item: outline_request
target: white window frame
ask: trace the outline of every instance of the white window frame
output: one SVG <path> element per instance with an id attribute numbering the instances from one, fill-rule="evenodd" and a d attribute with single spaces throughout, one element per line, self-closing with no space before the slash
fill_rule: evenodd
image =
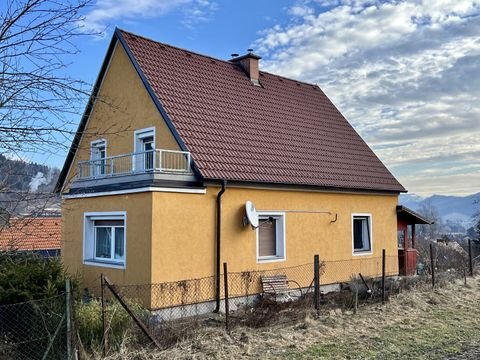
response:
<path id="1" fill-rule="evenodd" d="M 272 217 L 276 219 L 276 256 L 259 256 L 259 227 L 256 228 L 256 255 L 257 263 L 265 263 L 286 261 L 286 217 L 285 212 L 273 211 L 258 211 L 259 220 L 264 220 Z"/>
<path id="2" fill-rule="evenodd" d="M 103 146 L 105 150 L 105 157 L 103 158 L 105 162 L 104 167 L 104 173 L 102 174 L 101 172 L 92 176 L 104 176 L 107 174 L 106 165 L 107 167 L 106 160 L 107 156 L 108 158 L 107 151 L 107 140 L 103 138 L 102 139 L 98 139 L 90 141 L 90 161 L 99 160 L 93 158 L 94 153 L 94 149 Z M 96 165 L 92 163 L 91 164 L 91 171 L 93 172 L 92 170 L 95 169 L 95 172 L 102 167 L 100 166 L 102 165 Z"/>
<path id="3" fill-rule="evenodd" d="M 123 226 L 101 226 L 93 225 L 94 229 L 94 260 L 97 261 L 104 261 L 118 263 L 123 263 L 124 259 L 115 259 L 115 237 L 117 229 L 118 228 L 123 228 L 124 230 L 124 236 L 123 242 L 124 255 L 123 257 L 125 258 L 125 224 L 124 222 Z M 109 228 L 114 229 L 112 233 L 111 232 L 110 244 L 111 242 L 110 251 L 110 258 L 106 259 L 106 258 L 97 257 L 96 255 L 97 233 L 97 228 L 99 228 L 100 227 L 105 228 Z M 107 219 L 110 220 L 112 219 Z M 94 221 L 96 220 L 91 220 Z"/>
<path id="4" fill-rule="evenodd" d="M 153 143 L 154 153 L 156 150 L 156 128 L 154 127 L 147 127 L 149 128 L 139 129 L 134 131 L 134 154 L 145 151 L 143 149 L 139 149 L 139 145 L 141 140 L 148 137 L 153 136 Z M 136 165 L 137 160 L 134 156 L 133 167 L 134 172 L 138 166 Z M 153 168 L 155 168 L 155 153 L 153 157 L 154 159 L 154 164 Z M 140 171 L 145 169 L 139 169 Z"/>
<path id="5" fill-rule="evenodd" d="M 83 264 L 88 265 L 120 269 L 125 269 L 126 267 L 127 250 L 126 246 L 127 230 L 127 211 L 113 211 L 111 212 L 85 212 L 84 215 L 83 248 Z M 124 220 L 124 242 L 123 246 L 124 250 L 124 259 L 122 260 L 111 259 L 95 258 L 95 230 L 94 221 L 97 220 Z"/>
<path id="6" fill-rule="evenodd" d="M 351 230 L 352 236 L 351 234 L 352 244 L 352 254 L 355 256 L 359 256 L 372 255 L 373 253 L 373 233 L 372 229 L 373 229 L 372 223 L 373 221 L 373 217 L 371 213 L 353 213 L 352 215 L 351 226 Z M 355 217 L 366 217 L 368 218 L 368 222 L 370 238 L 370 249 L 368 250 L 355 250 L 354 237 L 354 221 Z"/>

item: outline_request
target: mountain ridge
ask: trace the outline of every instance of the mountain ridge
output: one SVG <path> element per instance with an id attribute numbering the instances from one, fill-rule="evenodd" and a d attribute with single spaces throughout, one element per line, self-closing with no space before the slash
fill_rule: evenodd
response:
<path id="1" fill-rule="evenodd" d="M 473 224 L 473 215 L 480 210 L 480 192 L 464 196 L 446 195 L 441 195 L 435 194 L 428 197 L 424 197 L 414 194 L 401 194 L 399 198 L 399 203 L 415 211 L 419 211 L 424 206 L 434 207 L 438 212 L 441 219 L 445 224 L 453 224 L 460 225 L 465 228 L 471 227 Z"/>

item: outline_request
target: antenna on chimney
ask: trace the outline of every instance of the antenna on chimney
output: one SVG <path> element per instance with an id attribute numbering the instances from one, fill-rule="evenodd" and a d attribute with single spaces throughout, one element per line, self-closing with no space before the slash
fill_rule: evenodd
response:
<path id="1" fill-rule="evenodd" d="M 237 57 L 240 55 L 237 53 L 232 53 L 231 56 L 233 58 Z"/>

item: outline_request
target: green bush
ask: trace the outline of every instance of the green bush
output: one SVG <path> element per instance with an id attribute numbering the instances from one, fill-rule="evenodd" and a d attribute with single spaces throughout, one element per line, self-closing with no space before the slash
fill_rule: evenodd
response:
<path id="1" fill-rule="evenodd" d="M 102 343 L 103 333 L 102 312 L 101 301 L 95 299 L 87 303 L 79 303 L 76 308 L 76 324 L 80 338 L 85 348 L 94 350 L 100 348 Z M 108 334 L 108 341 L 109 347 L 115 349 L 119 348 L 132 327 L 132 321 L 127 313 L 117 301 L 107 302 L 106 309 L 106 314 Z"/>
<path id="2" fill-rule="evenodd" d="M 61 262 L 60 258 L 45 258 L 33 253 L 25 252 L 14 252 L 0 253 L 0 305 L 11 304 L 33 300 L 43 299 L 61 294 L 65 291 L 65 285 L 66 273 Z M 76 288 L 76 281 L 71 285 Z"/>

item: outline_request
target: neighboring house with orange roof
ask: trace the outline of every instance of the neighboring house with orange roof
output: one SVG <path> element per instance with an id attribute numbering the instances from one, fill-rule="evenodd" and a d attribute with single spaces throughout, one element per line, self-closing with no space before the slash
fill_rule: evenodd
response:
<path id="1" fill-rule="evenodd" d="M 33 252 L 46 257 L 60 256 L 62 244 L 61 237 L 61 216 L 38 216 L 40 217 L 11 218 L 7 225 L 0 228 L 0 251 L 24 251 Z"/>

